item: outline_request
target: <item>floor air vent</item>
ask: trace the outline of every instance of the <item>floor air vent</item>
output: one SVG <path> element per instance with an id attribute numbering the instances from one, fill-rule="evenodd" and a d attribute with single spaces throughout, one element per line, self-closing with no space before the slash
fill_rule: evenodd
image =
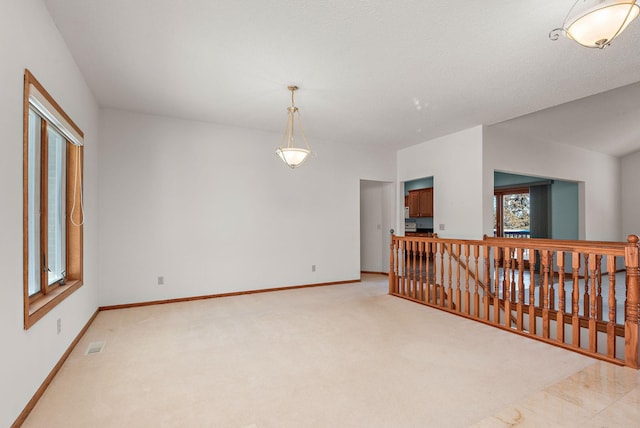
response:
<path id="1" fill-rule="evenodd" d="M 104 342 L 93 342 L 91 343 L 90 343 L 87 350 L 86 355 L 94 354 L 102 352 L 102 351 L 104 347 Z"/>

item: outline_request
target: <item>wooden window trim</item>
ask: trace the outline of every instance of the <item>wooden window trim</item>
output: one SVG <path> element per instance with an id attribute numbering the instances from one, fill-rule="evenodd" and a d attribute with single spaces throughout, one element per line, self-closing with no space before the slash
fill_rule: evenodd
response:
<path id="1" fill-rule="evenodd" d="M 528 186 L 524 187 L 520 186 L 516 187 L 512 187 L 495 189 L 494 191 L 494 195 L 516 194 L 523 193 L 530 193 L 530 187 Z"/>
<path id="2" fill-rule="evenodd" d="M 37 80 L 29 70 L 25 70 L 24 81 L 23 120 L 23 287 L 24 313 L 24 328 L 28 329 L 60 303 L 83 285 L 83 225 L 76 226 L 71 221 L 71 211 L 73 207 L 73 194 L 80 195 L 82 190 L 84 163 L 83 146 L 74 146 L 65 138 L 66 148 L 65 179 L 66 183 L 65 202 L 65 241 L 66 281 L 64 285 L 60 281 L 49 286 L 46 272 L 41 268 L 43 264 L 41 259 L 39 265 L 41 292 L 29 297 L 29 207 L 28 203 L 29 191 L 29 132 L 30 88 L 34 87 L 64 121 L 83 139 L 84 135 L 80 129 Z M 41 127 L 41 148 L 42 152 L 40 169 L 42 182 L 40 188 L 40 212 L 47 212 L 47 194 L 46 177 L 48 144 L 47 121 L 42 118 Z M 45 216 L 41 216 L 39 251 L 40 254 L 47 243 Z M 77 172 L 78 180 L 74 180 Z"/>

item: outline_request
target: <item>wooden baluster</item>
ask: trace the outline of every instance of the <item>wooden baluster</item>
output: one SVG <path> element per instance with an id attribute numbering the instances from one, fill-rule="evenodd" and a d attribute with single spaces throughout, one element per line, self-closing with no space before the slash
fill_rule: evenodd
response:
<path id="1" fill-rule="evenodd" d="M 454 305 L 453 298 L 454 300 L 453 285 L 452 287 L 453 281 L 453 264 L 452 262 L 453 256 L 452 254 L 454 250 L 453 247 L 454 243 L 449 247 L 448 256 L 448 279 L 447 300 L 448 304 L 447 305 L 448 309 L 452 310 Z"/>
<path id="2" fill-rule="evenodd" d="M 406 242 L 407 247 L 406 250 L 407 263 L 406 264 L 406 284 L 405 297 L 412 297 L 412 275 L 413 271 L 412 266 L 412 253 L 413 241 L 410 240 Z"/>
<path id="3" fill-rule="evenodd" d="M 629 235 L 627 239 L 627 245 L 625 248 L 625 264 L 627 273 L 626 280 L 625 325 L 625 365 L 636 369 L 640 368 L 640 345 L 639 341 L 640 331 L 640 274 L 639 259 L 638 236 L 634 235 Z"/>
<path id="4" fill-rule="evenodd" d="M 517 258 L 518 280 L 518 290 L 516 312 L 516 327 L 518 331 L 523 331 L 523 308 L 525 296 L 524 293 L 524 258 L 523 254 L 524 252 L 523 248 L 517 248 Z"/>
<path id="5" fill-rule="evenodd" d="M 401 288 L 402 273 L 401 270 L 401 242 L 403 241 L 397 240 L 395 247 L 395 255 L 394 253 L 395 261 L 395 277 L 394 286 L 396 294 L 400 294 Z"/>
<path id="6" fill-rule="evenodd" d="M 394 267 L 395 271 L 394 276 L 394 292 L 399 294 L 400 290 L 401 273 L 400 270 L 401 267 L 400 262 L 400 242 L 397 238 L 394 247 Z"/>
<path id="7" fill-rule="evenodd" d="M 400 270 L 401 267 L 400 262 L 400 242 L 397 238 L 394 247 L 394 271 L 395 269 L 394 276 L 394 292 L 399 294 L 400 290 L 401 273 Z"/>
<path id="8" fill-rule="evenodd" d="M 555 298 L 554 279 L 555 275 L 553 251 L 549 255 L 549 310 L 555 310 Z"/>
<path id="9" fill-rule="evenodd" d="M 409 262 L 407 268 L 407 297 L 413 297 L 413 275 L 415 271 L 415 266 L 414 268 L 415 261 L 413 248 L 415 243 L 412 239 L 407 244 L 409 248 Z"/>
<path id="10" fill-rule="evenodd" d="M 502 300 L 506 300 L 508 295 L 507 290 L 509 277 L 509 271 L 506 267 L 509 256 L 508 252 L 508 248 L 503 248 L 501 252 L 501 265 L 502 269 L 501 288 L 501 292 Z"/>
<path id="11" fill-rule="evenodd" d="M 426 301 L 432 303 L 433 303 L 432 291 L 431 282 L 432 284 L 431 277 L 431 266 L 432 242 L 425 242 L 425 281 Z"/>
<path id="12" fill-rule="evenodd" d="M 403 295 L 406 297 L 410 297 L 411 293 L 411 241 L 407 240 L 405 243 L 405 255 L 406 259 L 405 266 L 405 287 Z"/>
<path id="13" fill-rule="evenodd" d="M 529 301 L 528 314 L 529 330 L 530 334 L 535 335 L 537 330 L 536 321 L 536 315 L 535 308 L 536 310 L 535 297 L 535 271 L 536 257 L 537 251 L 530 249 L 529 252 Z"/>
<path id="14" fill-rule="evenodd" d="M 402 270 L 401 259 L 401 248 L 402 242 L 401 238 L 398 238 L 395 247 L 395 251 L 394 255 L 395 261 L 394 260 L 395 268 L 395 293 L 401 294 L 401 287 L 402 275 L 401 268 Z"/>
<path id="15" fill-rule="evenodd" d="M 479 245 L 475 244 L 473 245 L 474 252 L 474 291 L 473 298 L 474 306 L 473 304 L 474 309 L 473 314 L 474 312 L 475 317 L 480 317 L 480 308 L 479 291 L 479 287 L 478 283 L 480 279 L 479 274 Z"/>
<path id="16" fill-rule="evenodd" d="M 430 294 L 430 262 L 431 242 L 425 242 L 424 247 L 424 289 L 425 297 L 424 295 L 425 302 L 429 303 L 431 301 Z"/>
<path id="17" fill-rule="evenodd" d="M 549 300 L 548 296 L 549 288 L 549 250 L 542 250 L 541 258 L 542 288 L 544 297 L 542 303 L 543 303 L 542 318 L 542 334 L 544 338 L 549 338 Z"/>
<path id="18" fill-rule="evenodd" d="M 589 318 L 590 296 L 589 297 L 590 276 L 588 271 L 589 267 L 588 259 L 589 255 L 584 253 L 584 282 L 583 309 L 583 315 L 585 318 Z"/>
<path id="19" fill-rule="evenodd" d="M 440 244 L 437 242 L 433 242 L 431 246 L 432 256 L 433 254 L 432 267 L 433 273 L 428 274 L 431 282 L 432 280 L 432 291 L 433 293 L 432 302 L 434 305 L 438 305 L 438 283 L 437 278 L 438 272 L 438 268 L 437 264 L 438 260 L 438 249 Z"/>
<path id="20" fill-rule="evenodd" d="M 425 254 L 424 248 L 427 242 L 418 242 L 418 251 L 419 269 L 418 284 L 419 288 L 418 297 L 421 301 L 425 301 L 425 285 L 423 271 L 423 261 Z"/>
<path id="21" fill-rule="evenodd" d="M 597 332 L 596 319 L 597 315 L 596 300 L 596 259 L 595 254 L 588 254 L 588 266 L 591 282 L 590 310 L 589 314 L 590 314 L 588 323 L 589 335 L 589 351 L 596 354 L 597 348 Z"/>
<path id="22" fill-rule="evenodd" d="M 426 240 L 423 245 L 422 264 L 422 270 L 421 270 L 423 301 L 429 303 L 429 297 L 428 290 L 429 292 L 428 271 L 428 260 L 429 256 L 428 251 L 430 243 Z"/>
<path id="23" fill-rule="evenodd" d="M 511 267 L 512 263 L 512 249 L 508 247 L 504 248 L 503 259 L 504 260 L 503 265 L 505 282 L 503 284 L 503 292 L 504 310 L 505 326 L 511 328 L 511 287 L 512 271 Z"/>
<path id="24" fill-rule="evenodd" d="M 437 304 L 436 287 L 436 282 L 437 284 L 436 275 L 437 267 L 436 263 L 437 249 L 437 243 L 430 243 L 429 252 L 430 250 L 429 257 L 428 280 L 431 285 L 430 288 L 430 292 L 433 293 L 431 300 L 433 304 Z"/>
<path id="25" fill-rule="evenodd" d="M 544 275 L 542 261 L 543 257 L 542 256 L 542 252 L 540 252 L 540 259 L 539 274 L 539 278 L 540 282 L 538 291 L 539 291 L 538 301 L 538 305 L 542 308 L 544 307 L 543 303 L 545 299 L 545 291 L 543 286 L 544 280 Z"/>
<path id="26" fill-rule="evenodd" d="M 435 304 L 437 303 L 437 296 L 436 294 L 437 290 L 436 286 L 437 282 L 437 243 L 432 243 L 430 246 L 430 269 L 428 274 L 429 282 L 433 284 L 431 288 L 433 294 L 432 299 L 432 303 Z"/>
<path id="27" fill-rule="evenodd" d="M 412 260 L 411 255 L 412 241 L 408 239 L 405 243 L 406 246 L 405 251 L 406 262 L 405 265 L 405 279 L 406 277 L 404 297 L 411 297 L 411 272 L 412 274 L 411 265 Z"/>
<path id="28" fill-rule="evenodd" d="M 389 294 L 393 294 L 395 291 L 396 265 L 395 264 L 396 257 L 395 256 L 396 249 L 395 246 L 395 238 L 392 234 L 390 243 L 389 254 Z"/>
<path id="29" fill-rule="evenodd" d="M 455 253 L 457 261 L 456 272 L 456 309 L 458 312 L 462 312 L 462 308 L 461 277 L 461 259 L 462 253 L 461 248 L 461 244 L 457 244 Z"/>
<path id="30" fill-rule="evenodd" d="M 404 297 L 410 297 L 411 295 L 411 241 L 406 241 L 406 264 L 405 279 L 406 277 Z"/>
<path id="31" fill-rule="evenodd" d="M 483 295 L 484 313 L 483 315 L 485 320 L 490 321 L 490 304 L 491 282 L 491 261 L 490 257 L 491 247 L 483 245 L 484 270 L 485 272 L 484 277 L 485 281 L 484 282 L 486 289 Z"/>
<path id="32" fill-rule="evenodd" d="M 607 255 L 607 268 L 609 280 L 609 288 L 608 303 L 609 309 L 607 327 L 607 355 L 611 358 L 615 358 L 616 342 L 615 330 L 616 316 L 616 300 L 615 296 L 616 276 L 616 261 L 615 256 Z"/>
<path id="33" fill-rule="evenodd" d="M 493 322 L 498 325 L 501 325 L 500 318 L 500 300 L 499 296 L 500 284 L 500 261 L 501 247 L 493 247 L 494 251 L 494 290 L 493 308 L 494 312 Z"/>
<path id="34" fill-rule="evenodd" d="M 469 255 L 470 253 L 469 248 L 469 244 L 464 244 L 464 253 L 466 261 L 465 266 L 465 281 L 464 304 L 465 313 L 469 314 L 471 313 L 470 302 L 469 279 L 470 281 L 470 269 L 469 267 L 470 263 L 470 259 Z"/>
<path id="35" fill-rule="evenodd" d="M 440 301 L 439 304 L 441 307 L 445 307 L 445 283 L 444 274 L 445 270 L 444 265 L 444 251 L 445 253 L 444 243 L 440 243 L 440 274 L 439 297 Z"/>
<path id="36" fill-rule="evenodd" d="M 515 304 L 517 299 L 516 284 L 517 284 L 516 279 L 516 255 L 517 251 L 514 247 L 510 252 L 511 272 L 511 282 L 510 297 L 511 302 Z"/>
<path id="37" fill-rule="evenodd" d="M 572 252 L 572 278 L 573 282 L 572 301 L 572 343 L 574 347 L 579 348 L 580 346 L 580 333 L 579 310 L 579 300 L 580 296 L 579 285 L 579 280 L 580 260 L 581 262 L 580 254 L 576 252 Z"/>
<path id="38" fill-rule="evenodd" d="M 596 312 L 597 320 L 601 321 L 603 318 L 603 310 L 602 287 L 602 274 L 601 263 L 602 255 L 596 255 L 596 261 L 597 277 L 596 275 L 597 283 L 597 289 L 596 308 Z"/>
<path id="39" fill-rule="evenodd" d="M 420 299 L 420 289 L 421 285 L 420 278 L 420 241 L 416 241 L 415 246 L 416 250 L 414 256 L 414 299 Z"/>
<path id="40" fill-rule="evenodd" d="M 558 287 L 559 299 L 558 306 L 558 310 L 556 319 L 557 327 L 557 339 L 560 343 L 564 343 L 564 316 L 566 308 L 565 297 L 564 274 L 565 276 L 564 251 L 559 251 L 555 254 L 557 254 L 558 274 L 559 274 Z"/>
<path id="41" fill-rule="evenodd" d="M 417 246 L 418 242 L 414 240 L 411 243 L 412 268 L 411 269 L 410 293 L 410 296 L 414 299 L 416 299 L 417 286 L 416 281 L 416 260 Z"/>
<path id="42" fill-rule="evenodd" d="M 402 263 L 402 271 L 400 293 L 402 296 L 406 296 L 406 285 L 407 265 L 406 244 L 407 240 L 402 240 L 401 242 L 401 246 L 400 251 L 401 249 Z"/>

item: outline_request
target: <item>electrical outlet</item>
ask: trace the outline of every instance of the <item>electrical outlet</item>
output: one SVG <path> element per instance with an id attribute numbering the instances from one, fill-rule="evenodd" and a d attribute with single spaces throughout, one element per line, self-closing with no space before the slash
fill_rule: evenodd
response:
<path id="1" fill-rule="evenodd" d="M 61 318 L 58 318 L 57 321 L 57 334 L 60 334 L 61 332 L 62 327 L 62 323 Z"/>
<path id="2" fill-rule="evenodd" d="M 157 279 L 157 285 L 163 285 L 165 284 L 165 280 L 164 276 L 158 276 Z"/>
<path id="3" fill-rule="evenodd" d="M 445 224 L 439 224 L 439 230 L 443 231 L 444 229 L 445 231 Z"/>
<path id="4" fill-rule="evenodd" d="M 317 271 L 316 270 L 316 265 L 314 265 L 316 264 L 312 265 L 311 270 L 313 272 Z"/>

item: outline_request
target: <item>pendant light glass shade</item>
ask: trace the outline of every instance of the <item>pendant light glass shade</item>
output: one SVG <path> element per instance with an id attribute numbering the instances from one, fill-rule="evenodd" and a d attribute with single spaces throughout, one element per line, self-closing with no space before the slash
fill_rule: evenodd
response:
<path id="1" fill-rule="evenodd" d="M 310 153 L 310 151 L 306 149 L 298 148 L 277 148 L 276 153 L 286 164 L 292 168 L 295 168 L 301 165 L 307 158 Z"/>
<path id="2" fill-rule="evenodd" d="M 298 167 L 306 161 L 311 153 L 310 147 L 305 136 L 300 117 L 299 110 L 295 105 L 294 100 L 294 94 L 298 87 L 296 86 L 289 86 L 288 88 L 291 92 L 292 100 L 292 104 L 288 109 L 288 117 L 282 143 L 276 150 L 276 154 L 284 161 L 286 165 L 293 169 Z M 295 147 L 295 142 L 296 136 L 304 143 L 304 147 Z"/>
<path id="3" fill-rule="evenodd" d="M 610 44 L 640 13 L 640 7 L 635 0 L 578 0 L 569 12 L 561 28 L 553 30 L 550 34 L 551 40 L 557 40 L 560 33 L 586 47 L 602 49 Z"/>

